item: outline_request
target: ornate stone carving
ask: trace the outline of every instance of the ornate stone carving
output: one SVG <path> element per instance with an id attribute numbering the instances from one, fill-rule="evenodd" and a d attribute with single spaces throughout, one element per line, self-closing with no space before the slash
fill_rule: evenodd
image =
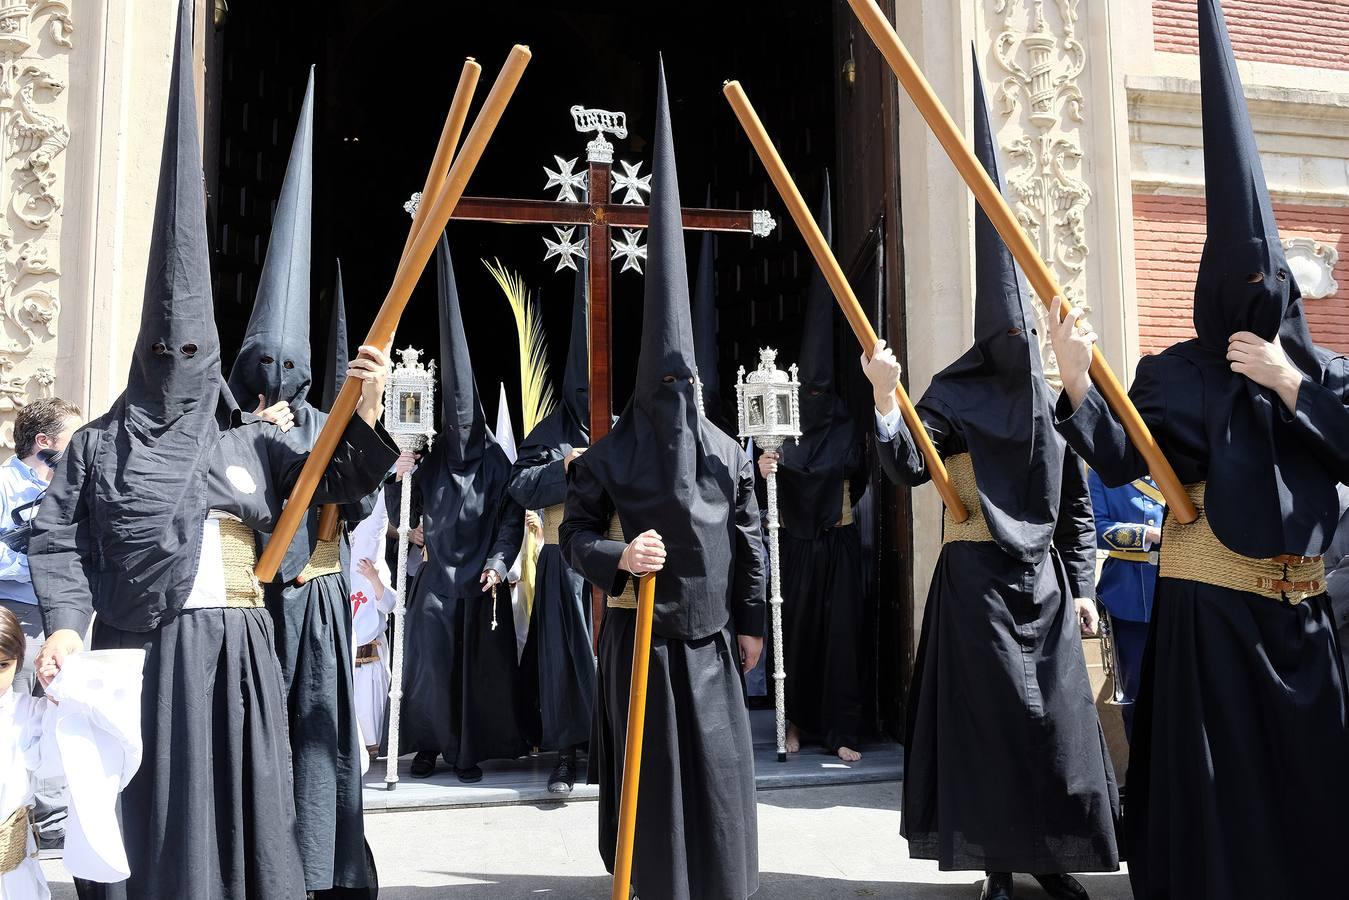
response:
<path id="1" fill-rule="evenodd" d="M 0 444 L 12 446 L 13 415 L 35 396 L 50 396 L 56 389 L 58 377 L 55 367 L 56 336 L 60 307 L 57 266 L 59 229 L 52 233 L 61 215 L 60 179 L 70 135 L 63 96 L 74 27 L 68 0 L 0 0 L 0 192 L 4 193 L 0 217 Z"/>
<path id="2" fill-rule="evenodd" d="M 1303 236 L 1282 239 L 1290 268 L 1303 297 L 1309 299 L 1321 299 L 1334 294 L 1338 289 L 1338 284 L 1333 276 L 1338 260 L 1338 250 L 1334 247 Z"/>
<path id="3" fill-rule="evenodd" d="M 996 94 L 1003 117 L 1018 124 L 1015 137 L 1002 145 L 1015 164 L 1004 177 L 1019 221 L 1054 272 L 1070 301 L 1083 305 L 1083 283 L 1089 248 L 1086 237 L 1086 212 L 1093 194 L 1081 175 L 1082 149 L 1078 125 L 1085 120 L 1085 100 L 1077 81 L 1086 66 L 1086 50 L 1076 34 L 1079 0 L 1055 0 L 1051 11 L 1044 0 L 991 0 L 995 18 L 994 58 L 1005 73 Z M 1047 314 L 1040 303 L 1035 304 L 1047 372 L 1056 368 L 1046 335 Z"/>

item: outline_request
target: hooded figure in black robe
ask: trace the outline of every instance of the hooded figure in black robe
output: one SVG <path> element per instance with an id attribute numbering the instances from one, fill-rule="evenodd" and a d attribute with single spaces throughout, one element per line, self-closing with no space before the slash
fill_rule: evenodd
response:
<path id="1" fill-rule="evenodd" d="M 849 757 L 860 744 L 864 722 L 860 656 L 864 618 L 860 532 L 852 511 L 867 487 L 865 433 L 835 390 L 834 325 L 837 305 L 822 273 L 817 268 L 808 287 L 797 366 L 800 383 L 801 441 L 788 440 L 780 451 L 777 465 L 787 718 L 789 722 L 788 746 L 797 746 L 800 732 L 820 740 L 828 750 Z M 826 176 L 819 223 L 827 241 L 833 239 L 829 183 Z"/>
<path id="2" fill-rule="evenodd" d="M 343 532 L 332 542 L 319 542 L 319 507 L 313 507 L 293 539 L 275 579 L 265 586 L 268 609 L 272 614 L 289 703 L 289 725 L 298 831 L 308 891 L 367 887 L 361 793 L 361 742 L 355 716 L 348 568 L 349 545 Z M 239 405 L 287 403 L 295 421 L 285 437 L 304 453 L 311 449 L 328 416 L 308 402 L 313 385 L 310 345 L 310 261 L 312 206 L 313 73 L 312 68 L 273 222 L 254 307 L 242 346 L 229 375 L 229 388 Z M 341 507 L 342 527 L 353 527 L 369 513 L 374 497 Z M 337 375 L 329 370 L 324 380 L 333 381 Z"/>
<path id="3" fill-rule="evenodd" d="M 1343 673 L 1320 562 L 1292 558 L 1322 556 L 1332 541 L 1339 513 L 1336 485 L 1349 479 L 1349 361 L 1312 344 L 1301 297 L 1284 255 L 1221 7 L 1216 0 L 1200 0 L 1199 19 L 1208 233 L 1196 282 L 1193 318 L 1197 337 L 1140 360 L 1130 397 L 1202 515 L 1192 526 L 1165 521 L 1159 579 L 1135 716 L 1123 837 L 1136 898 L 1311 897 L 1344 896 L 1343 815 L 1349 804 L 1349 743 Z M 1111 487 L 1145 475 L 1146 465 L 1096 390 L 1065 374 L 1065 392 L 1058 409 L 1060 430 Z M 1281 368 L 1297 385 L 1294 404 L 1236 370 L 1253 346 L 1268 350 L 1275 339 L 1285 355 Z M 1249 590 L 1210 583 L 1223 570 L 1234 571 Z M 1204 530 L 1212 533 L 1201 552 L 1175 552 Z M 1259 571 L 1269 573 L 1272 589 L 1259 594 Z"/>
<path id="4" fill-rule="evenodd" d="M 568 793 L 575 779 L 575 747 L 589 741 L 595 686 L 595 659 L 592 648 L 591 592 L 583 577 L 568 565 L 558 544 L 570 457 L 589 446 L 589 365 L 587 275 L 584 263 L 575 279 L 570 341 L 560 403 L 524 438 L 511 475 L 510 496 L 522 507 L 539 511 L 545 537 L 536 562 L 535 592 L 529 633 L 521 660 L 530 741 L 540 748 L 559 751 L 559 763 L 549 778 L 549 791 Z"/>
<path id="5" fill-rule="evenodd" d="M 475 381 L 461 314 L 448 241 L 442 234 L 436 254 L 440 311 L 441 426 L 433 445 L 416 472 L 413 488 L 423 501 L 423 524 L 428 558 L 419 571 L 408 604 L 400 745 L 417 753 L 411 774 L 420 778 L 430 775 L 439 753 L 467 783 L 481 780 L 480 760 L 516 758 L 526 750 L 519 723 L 520 694 L 515 633 L 506 576 L 522 545 L 525 510 L 507 494 L 512 465 L 486 423 Z M 501 583 L 500 598 L 490 584 L 489 571 Z M 494 606 L 499 625 L 492 627 Z"/>
<path id="6" fill-rule="evenodd" d="M 142 697 L 144 758 L 120 799 L 131 877 L 115 885 L 81 885 L 82 895 L 152 900 L 224 896 L 287 900 L 305 896 L 306 886 L 296 833 L 286 695 L 272 620 L 251 577 L 251 565 L 221 547 L 253 548 L 248 532 L 270 533 L 306 457 L 273 425 L 239 414 L 223 378 L 211 297 L 204 195 L 192 76 L 192 2 L 180 5 L 164 150 L 140 327 L 126 389 L 107 413 L 77 432 L 36 520 L 29 561 L 52 643 L 83 634 L 94 612 L 93 649 L 133 648 L 147 651 Z M 349 425 L 315 493 L 315 502 L 353 502 L 374 489 L 398 454 L 389 441 L 357 415 Z"/>
<path id="7" fill-rule="evenodd" d="M 653 179 L 641 348 L 633 396 L 611 432 L 572 464 L 561 536 L 563 553 L 583 576 L 609 593 L 600 636 L 596 727 L 592 737 L 590 779 L 600 785 L 599 849 L 607 867 L 613 871 L 636 618 L 635 579 L 620 567 L 629 542 L 653 530 L 662 537 L 667 556 L 657 578 L 632 882 L 637 895 L 646 900 L 674 898 L 746 898 L 758 888 L 757 822 L 752 746 L 738 669 L 760 653 L 764 622 L 763 563 L 751 465 L 739 445 L 698 412 L 688 282 L 668 100 L 662 66 L 653 142 Z"/>
<path id="8" fill-rule="evenodd" d="M 715 293 L 715 234 L 706 230 L 702 234 L 699 260 L 692 300 L 692 323 L 695 352 L 696 372 L 701 390 L 703 414 L 723 431 L 738 440 L 736 427 L 726 417 L 722 401 L 718 362 L 718 318 Z M 711 206 L 711 192 L 709 187 L 705 205 Z"/>
<path id="9" fill-rule="evenodd" d="M 1053 396 L 1044 379 L 1029 295 L 1011 255 L 983 211 L 976 208 L 975 344 L 935 377 L 917 409 L 969 512 L 967 523 L 944 522 L 944 545 L 931 581 L 907 705 L 902 830 L 913 858 L 936 859 L 943 870 L 981 869 L 989 873 L 986 897 L 1009 897 L 1012 872 L 1036 875 L 1054 897 L 1086 896 L 1066 873 L 1118 869 L 1114 824 L 1119 801 L 1086 667 L 1075 600 L 1094 596 L 1095 534 L 1085 471 L 1053 427 Z M 929 480 L 926 464 L 896 410 L 881 427 L 880 460 L 891 478 L 914 486 Z M 974 148 L 986 170 L 1000 184 L 977 61 Z M 883 440 L 892 422 L 896 438 Z"/>

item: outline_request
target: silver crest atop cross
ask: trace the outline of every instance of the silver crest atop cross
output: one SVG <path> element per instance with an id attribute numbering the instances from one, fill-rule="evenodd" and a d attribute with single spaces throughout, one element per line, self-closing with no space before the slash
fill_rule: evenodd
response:
<path id="1" fill-rule="evenodd" d="M 587 144 L 587 161 L 595 163 L 612 163 L 614 146 L 605 137 L 606 132 L 620 139 L 627 138 L 626 113 L 595 109 L 588 109 L 580 105 L 573 105 L 570 110 L 577 131 L 583 133 L 596 132 L 596 137 Z"/>

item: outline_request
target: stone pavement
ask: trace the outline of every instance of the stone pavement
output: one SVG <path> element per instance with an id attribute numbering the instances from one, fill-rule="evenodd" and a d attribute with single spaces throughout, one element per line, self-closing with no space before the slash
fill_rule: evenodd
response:
<path id="1" fill-rule="evenodd" d="M 380 869 L 383 900 L 469 900 L 473 898 L 584 900 L 608 898 L 610 883 L 595 848 L 596 803 L 580 802 L 368 813 L 367 832 Z M 892 782 L 759 791 L 761 888 L 755 900 L 839 900 L 843 898 L 914 898 L 918 900 L 977 900 L 980 875 L 972 872 L 941 873 L 934 863 L 909 861 L 899 834 L 899 784 Z M 1093 900 L 1127 900 L 1129 892 L 1125 874 L 1082 876 Z M 1030 879 L 1018 879 L 1017 896 L 1023 900 L 1042 900 L 1045 896 Z M 74 893 L 68 884 L 53 884 L 54 900 L 72 900 Z M 49 875 L 60 871 L 60 862 L 45 862 Z"/>
<path id="2" fill-rule="evenodd" d="M 436 772 L 427 779 L 412 779 L 409 774 L 411 755 L 400 760 L 399 783 L 394 791 L 385 790 L 385 760 L 378 761 L 365 778 L 364 809 L 371 811 L 483 806 L 502 804 L 552 802 L 556 799 L 546 791 L 547 778 L 555 762 L 554 753 L 517 759 L 483 761 L 483 781 L 470 785 L 461 784 L 452 770 L 441 761 Z M 862 744 L 863 760 L 848 764 L 810 744 L 781 764 L 776 759 L 774 711 L 770 709 L 750 711 L 755 757 L 756 782 L 758 789 L 895 781 L 902 779 L 903 747 L 891 741 L 875 741 Z M 571 802 L 597 799 L 599 787 L 584 784 L 584 767 L 570 798 Z"/>

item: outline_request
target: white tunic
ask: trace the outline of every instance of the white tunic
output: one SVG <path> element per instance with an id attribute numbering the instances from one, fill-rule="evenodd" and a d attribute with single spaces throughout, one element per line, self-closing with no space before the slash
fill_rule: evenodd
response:
<path id="1" fill-rule="evenodd" d="M 44 749 L 54 758 L 55 750 L 50 741 L 43 742 L 44 718 L 49 725 L 52 706 L 47 700 L 17 693 L 11 689 L 0 695 L 0 820 L 4 820 L 19 807 L 33 804 L 35 784 L 39 777 L 50 777 L 42 765 Z M 29 857 L 15 870 L 0 876 L 0 900 L 47 900 L 50 895 L 36 855 L 35 842 L 30 832 L 28 839 Z"/>
<path id="2" fill-rule="evenodd" d="M 372 514 L 357 525 L 350 535 L 350 579 L 353 629 L 352 644 L 353 653 L 362 645 L 375 642 L 379 662 L 359 666 L 354 669 L 355 705 L 363 742 L 367 746 L 379 744 L 382 738 L 390 684 L 390 660 L 386 629 L 387 618 L 396 601 L 394 590 L 386 588 L 392 581 L 385 555 L 385 536 L 388 523 L 388 515 L 382 492 Z M 359 572 L 359 561 L 368 558 L 374 563 L 383 585 L 373 584 Z"/>

